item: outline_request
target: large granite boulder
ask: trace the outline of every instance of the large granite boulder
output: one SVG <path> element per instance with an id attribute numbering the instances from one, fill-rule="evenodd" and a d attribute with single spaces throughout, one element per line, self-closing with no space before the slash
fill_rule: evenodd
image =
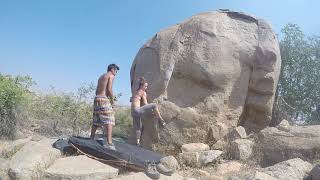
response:
<path id="1" fill-rule="evenodd" d="M 259 133 L 256 145 L 255 150 L 256 155 L 261 158 L 259 163 L 263 166 L 269 166 L 279 162 L 294 158 L 300 158 L 307 161 L 312 162 L 317 162 L 320 158 L 320 125 L 314 125 L 312 126 L 291 126 L 285 131 L 280 130 L 281 128 L 268 127 L 264 129 Z"/>
<path id="2" fill-rule="evenodd" d="M 278 163 L 272 166 L 260 169 L 259 168 L 253 169 L 247 169 L 246 171 L 242 171 L 238 174 L 233 175 L 228 178 L 228 180 L 244 180 L 242 179 L 249 180 L 300 180 L 305 179 L 309 176 L 308 175 L 312 168 L 312 166 L 309 162 L 301 160 L 302 159 L 297 158 L 293 159 L 292 159 Z"/>
<path id="3" fill-rule="evenodd" d="M 280 69 L 281 60 L 278 42 L 277 38 L 270 25 L 263 20 L 243 13 L 228 11 L 213 11 L 196 15 L 181 23 L 160 31 L 141 48 L 135 58 L 130 71 L 132 91 L 136 91 L 138 84 L 137 79 L 144 76 L 149 83 L 148 96 L 148 102 L 158 102 L 164 118 L 168 124 L 160 133 L 160 144 L 167 144 L 166 149 L 177 151 L 182 144 L 194 142 L 205 142 L 210 128 L 222 123 L 229 127 L 244 126 L 248 132 L 261 130 L 270 123 L 273 102 Z M 144 145 L 150 147 L 157 142 L 156 134 L 152 119 L 144 118 L 145 129 L 142 137 Z"/>
<path id="4" fill-rule="evenodd" d="M 299 180 L 303 179 L 308 176 L 308 174 L 311 170 L 312 169 L 312 165 L 309 162 L 301 160 L 302 159 L 296 158 L 295 159 L 291 159 L 286 161 L 281 162 L 269 167 L 263 168 L 262 171 L 263 172 L 275 178 L 282 180 Z"/>
<path id="5" fill-rule="evenodd" d="M 46 168 L 52 164 L 55 160 L 61 157 L 61 154 L 59 150 L 52 147 L 52 145 L 57 139 L 43 139 L 38 142 L 32 141 L 25 144 L 18 152 L 14 154 L 9 163 L 9 168 L 8 173 L 11 179 L 19 179 L 23 180 L 36 179 L 42 179 L 43 174 Z"/>
<path id="6" fill-rule="evenodd" d="M 104 164 L 100 162 L 87 157 L 87 156 L 82 155 L 80 156 L 74 156 L 63 158 L 61 158 L 57 160 L 45 171 L 43 179 L 48 180 L 55 180 L 59 179 L 70 180 L 92 180 L 90 179 L 101 180 L 115 178 L 118 174 L 118 169 L 117 169 L 106 164 Z"/>

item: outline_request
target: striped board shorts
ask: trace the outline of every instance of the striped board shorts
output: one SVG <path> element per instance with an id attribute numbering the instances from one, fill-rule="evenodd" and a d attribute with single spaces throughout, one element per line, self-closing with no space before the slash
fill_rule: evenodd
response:
<path id="1" fill-rule="evenodd" d="M 103 126 L 108 124 L 115 125 L 115 121 L 114 112 L 111 104 L 109 98 L 108 98 L 105 96 L 97 96 L 94 98 L 93 117 L 93 125 L 98 126 Z"/>

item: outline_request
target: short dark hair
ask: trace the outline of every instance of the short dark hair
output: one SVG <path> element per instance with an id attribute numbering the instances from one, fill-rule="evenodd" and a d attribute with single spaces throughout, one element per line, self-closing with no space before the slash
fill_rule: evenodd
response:
<path id="1" fill-rule="evenodd" d="M 107 71 L 111 71 L 113 69 L 120 70 L 120 68 L 115 64 L 112 64 L 108 65 Z"/>

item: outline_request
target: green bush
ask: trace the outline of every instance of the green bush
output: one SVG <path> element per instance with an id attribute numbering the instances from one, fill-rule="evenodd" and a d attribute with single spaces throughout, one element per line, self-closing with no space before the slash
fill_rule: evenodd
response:
<path id="1" fill-rule="evenodd" d="M 54 88 L 49 92 L 45 94 L 38 94 L 30 91 L 30 87 L 35 84 L 29 76 L 18 76 L 16 77 L 0 75 L 0 133 L 1 137 L 13 138 L 16 130 L 17 124 L 23 128 L 32 130 L 46 136 L 54 136 L 63 134 L 70 135 L 78 135 L 85 131 L 89 131 L 92 123 L 92 112 L 95 87 L 92 83 L 83 85 L 74 93 L 57 93 Z M 114 129 L 114 135 L 124 138 L 128 137 L 132 126 L 132 121 L 130 112 L 130 108 L 124 107 L 115 108 L 116 125 Z M 122 95 L 118 94 L 115 98 L 116 100 Z"/>
<path id="2" fill-rule="evenodd" d="M 118 136 L 125 139 L 129 137 L 132 127 L 132 122 L 131 111 L 129 107 L 120 107 L 115 109 L 115 114 L 116 124 L 113 131 L 115 131 L 112 133 L 116 136 Z"/>
<path id="3" fill-rule="evenodd" d="M 71 129 L 73 135 L 79 135 L 82 130 L 88 130 L 91 124 L 92 114 L 92 102 L 86 99 L 90 99 L 89 94 L 94 90 L 89 90 L 94 88 L 90 85 L 88 86 L 83 86 L 79 89 L 77 93 L 57 93 L 54 89 L 46 95 L 35 95 L 30 98 L 27 108 L 28 116 L 33 119 L 41 120 L 42 125 L 46 124 L 46 126 L 51 128 L 55 133 L 60 134 L 66 133 L 64 130 Z"/>
<path id="4" fill-rule="evenodd" d="M 15 77 L 9 76 L 5 76 L 0 74 L 0 136 L 2 137 L 13 138 L 15 134 L 16 130 L 17 118 L 17 110 L 18 106 L 22 104 L 22 103 L 29 91 L 28 89 L 32 84 L 33 83 L 31 78 L 27 76 L 25 77 L 19 76 Z"/>

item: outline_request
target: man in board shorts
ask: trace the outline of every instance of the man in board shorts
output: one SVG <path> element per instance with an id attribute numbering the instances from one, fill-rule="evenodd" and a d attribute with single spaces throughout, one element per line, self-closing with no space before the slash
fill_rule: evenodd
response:
<path id="1" fill-rule="evenodd" d="M 113 111 L 114 101 L 112 87 L 114 79 L 117 73 L 117 72 L 120 68 L 115 64 L 110 64 L 108 67 L 107 72 L 100 76 L 98 82 L 97 88 L 96 91 L 96 95 L 94 99 L 93 118 L 93 123 L 91 131 L 91 139 L 94 139 L 95 134 L 96 130 L 99 126 L 105 128 L 106 130 L 106 140 L 103 146 L 106 148 L 109 148 L 115 150 L 114 144 L 112 142 L 112 129 L 115 124 L 114 109 Z"/>

